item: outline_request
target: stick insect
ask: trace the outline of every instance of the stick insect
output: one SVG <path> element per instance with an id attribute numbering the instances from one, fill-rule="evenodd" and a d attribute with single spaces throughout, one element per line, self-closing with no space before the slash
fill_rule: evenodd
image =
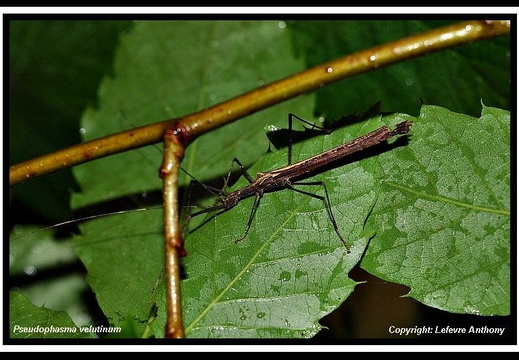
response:
<path id="1" fill-rule="evenodd" d="M 325 203 L 328 215 L 336 233 L 349 254 L 350 251 L 349 245 L 342 235 L 332 210 L 329 194 L 325 182 L 321 181 L 307 182 L 299 181 L 306 177 L 310 177 L 312 173 L 320 170 L 332 163 L 354 153 L 358 152 L 381 143 L 394 136 L 408 133 L 411 125 L 408 120 L 397 124 L 394 130 L 390 130 L 388 126 L 383 126 L 369 133 L 331 149 L 292 164 L 291 143 L 292 123 L 294 118 L 323 131 L 327 130 L 298 117 L 292 113 L 288 114 L 289 131 L 288 165 L 274 170 L 258 173 L 255 180 L 251 177 L 244 166 L 237 158 L 233 158 L 233 164 L 235 163 L 239 166 L 244 177 L 248 180 L 249 184 L 230 193 L 220 192 L 217 204 L 187 215 L 186 223 L 192 218 L 209 212 L 218 211 L 203 223 L 233 208 L 243 199 L 255 197 L 244 234 L 234 241 L 237 243 L 243 240 L 248 234 L 261 199 L 265 193 L 284 189 L 288 189 L 320 199 Z M 318 195 L 293 187 L 299 185 L 319 185 L 324 188 L 325 196 Z M 225 182 L 224 189 L 228 181 L 229 175 Z"/>
<path id="2" fill-rule="evenodd" d="M 321 200 L 325 203 L 328 215 L 339 238 L 349 252 L 349 247 L 347 242 L 341 234 L 333 213 L 327 188 L 323 181 L 303 182 L 299 179 L 311 176 L 311 172 L 316 172 L 334 162 L 350 155 L 381 143 L 394 136 L 408 133 L 411 125 L 409 121 L 398 123 L 393 131 L 386 126 L 381 127 L 367 134 L 301 161 L 292 164 L 292 126 L 294 118 L 299 120 L 315 129 L 328 133 L 331 131 L 302 119 L 291 112 L 288 116 L 288 165 L 274 170 L 258 173 L 255 181 L 250 175 L 243 164 L 235 157 L 232 162 L 239 166 L 241 172 L 250 184 L 230 193 L 213 188 L 198 181 L 190 174 L 186 170 L 182 169 L 194 182 L 199 184 L 211 193 L 218 197 L 217 204 L 187 215 L 184 224 L 185 229 L 190 219 L 200 215 L 215 211 L 217 212 L 199 225 L 195 229 L 201 226 L 214 217 L 235 207 L 240 201 L 250 197 L 255 197 L 244 234 L 234 242 L 238 243 L 243 240 L 248 234 L 261 199 L 265 193 L 285 189 L 289 189 Z M 130 212 L 149 210 L 151 208 L 139 208 L 131 210 L 124 210 L 98 215 L 94 215 L 67 221 L 38 230 L 39 231 L 100 217 L 120 214 Z M 324 188 L 325 196 L 321 196 L 293 187 L 300 185 L 318 185 Z M 224 182 L 223 189 L 227 187 L 232 170 L 227 176 Z"/>
<path id="3" fill-rule="evenodd" d="M 220 192 L 220 196 L 216 205 L 193 213 L 188 215 L 188 219 L 196 216 L 215 211 L 216 216 L 235 207 L 240 201 L 247 198 L 254 197 L 253 205 L 246 226 L 245 232 L 236 242 L 242 241 L 248 234 L 263 195 L 270 192 L 285 189 L 290 189 L 313 197 L 322 200 L 326 206 L 327 212 L 336 233 L 348 252 L 350 252 L 350 247 L 346 240 L 341 234 L 333 213 L 327 188 L 325 183 L 321 181 L 303 182 L 303 180 L 311 177 L 313 172 L 322 170 L 328 165 L 349 155 L 380 143 L 392 137 L 409 132 L 410 122 L 405 121 L 399 124 L 392 130 L 384 126 L 363 136 L 301 161 L 292 164 L 291 131 L 289 131 L 288 165 L 277 169 L 258 173 L 256 179 L 252 178 L 238 159 L 232 161 L 237 163 L 245 177 L 249 181 L 249 185 L 227 194 Z M 323 185 L 325 195 L 321 196 L 297 189 L 297 185 Z M 291 130 L 293 119 L 297 119 L 317 129 L 325 130 L 289 113 L 289 130 Z M 128 211 L 122 211 L 105 215 L 113 215 Z M 229 180 L 229 175 L 225 181 L 224 189 Z M 96 215 L 88 218 L 100 217 Z M 71 221 L 60 224 L 72 223 Z M 154 293 L 157 285 L 153 289 Z M 140 211 L 145 209 L 133 210 Z"/>

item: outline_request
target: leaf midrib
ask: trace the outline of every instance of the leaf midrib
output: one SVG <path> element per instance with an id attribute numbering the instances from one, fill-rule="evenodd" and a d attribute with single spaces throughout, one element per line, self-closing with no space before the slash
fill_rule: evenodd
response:
<path id="1" fill-rule="evenodd" d="M 287 217 L 284 222 L 280 224 L 276 230 L 271 234 L 267 241 L 263 242 L 263 243 L 253 255 L 250 259 L 236 275 L 229 283 L 206 307 L 185 329 L 185 333 L 188 334 L 193 330 L 198 322 L 218 303 L 220 303 L 220 299 L 230 290 L 237 281 L 241 279 L 244 274 L 255 264 L 255 261 L 259 256 L 265 249 L 268 244 L 274 239 L 275 235 L 282 231 L 287 223 L 299 213 L 298 209 L 299 210 L 302 205 L 300 204 L 291 211 L 290 216 Z"/>
<path id="2" fill-rule="evenodd" d="M 397 189 L 417 196 L 421 198 L 447 203 L 474 211 L 477 211 L 491 213 L 510 216 L 510 211 L 505 209 L 498 209 L 470 204 L 466 203 L 453 199 L 438 195 L 434 195 L 420 191 L 411 189 L 407 187 L 398 184 L 390 181 L 386 181 L 385 184 Z"/>

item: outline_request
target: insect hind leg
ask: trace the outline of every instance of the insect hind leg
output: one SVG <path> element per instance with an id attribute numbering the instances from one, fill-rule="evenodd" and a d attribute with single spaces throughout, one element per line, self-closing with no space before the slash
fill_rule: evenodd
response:
<path id="1" fill-rule="evenodd" d="M 332 210 L 331 203 L 328 191 L 325 182 L 321 181 L 316 181 L 314 182 L 295 182 L 289 185 L 288 188 L 300 193 L 322 200 L 325 204 L 328 216 L 333 226 L 336 233 L 346 249 L 347 253 L 351 252 L 349 245 L 340 232 L 339 228 Z M 322 186 L 325 192 L 325 196 L 322 196 L 293 187 L 294 185 L 315 186 Z"/>

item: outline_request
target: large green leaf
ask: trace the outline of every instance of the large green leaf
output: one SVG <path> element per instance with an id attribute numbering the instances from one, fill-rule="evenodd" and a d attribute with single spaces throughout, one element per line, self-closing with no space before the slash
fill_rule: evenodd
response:
<path id="1" fill-rule="evenodd" d="M 85 295 L 88 291 L 88 286 L 84 279 L 84 271 L 74 252 L 71 242 L 67 240 L 55 238 L 53 229 L 38 231 L 38 227 L 30 226 L 24 227 L 20 226 L 15 229 L 10 239 L 9 266 L 9 272 L 11 279 L 10 286 L 23 294 L 36 306 L 44 306 L 49 309 L 66 312 L 78 326 L 94 325 L 93 315 L 83 303 Z M 39 323 L 33 323 L 34 327 Z"/>
<path id="2" fill-rule="evenodd" d="M 253 199 L 240 202 L 237 207 L 214 218 L 196 230 L 188 237 L 186 245 L 188 255 L 184 262 L 187 278 L 182 288 L 185 317 L 186 335 L 192 337 L 309 337 L 320 331 L 319 319 L 340 305 L 353 290 L 356 283 L 348 277 L 349 271 L 356 265 L 371 236 L 364 228 L 365 221 L 375 203 L 377 188 L 370 163 L 366 160 L 347 164 L 313 177 L 307 181 L 324 181 L 331 196 L 334 216 L 344 237 L 353 249 L 349 255 L 334 230 L 323 201 L 288 189 L 278 192 L 266 194 L 261 200 L 247 237 L 236 245 L 234 241 L 244 234 Z M 379 117 L 367 122 L 336 131 L 331 135 L 317 137 L 294 148 L 294 160 L 302 159 L 331 148 L 382 125 Z M 287 162 L 286 149 L 265 156 L 250 170 L 251 174 L 285 166 Z M 298 186 L 297 188 L 325 197 L 322 186 Z M 235 188 L 247 185 L 243 178 Z"/>
<path id="3" fill-rule="evenodd" d="M 136 24 L 134 31 L 125 38 L 118 53 L 115 67 L 116 79 L 106 79 L 101 88 L 101 108 L 89 110 L 82 121 L 86 138 L 96 137 L 120 130 L 121 126 L 130 127 L 194 111 L 258 86 L 259 82 L 272 81 L 287 71 L 293 72 L 301 68 L 300 62 L 290 56 L 288 34 L 279 27 L 277 22 L 145 22 Z M 162 217 L 159 211 L 145 213 L 133 213 L 120 217 L 114 224 L 112 219 L 101 219 L 81 228 L 83 236 L 76 240 L 76 250 L 89 272 L 88 279 L 108 319 L 115 324 L 123 322 L 127 316 L 134 317 L 144 330 L 155 295 L 152 289 L 158 280 L 163 263 Z M 216 131 L 210 139 L 201 139 L 189 147 L 183 163 L 188 170 L 202 180 L 226 173 L 233 157 L 239 154 L 243 162 L 249 162 L 267 151 L 269 144 L 261 128 L 270 123 L 286 124 L 286 113 L 295 108 L 303 114 L 312 111 L 311 97 L 304 97 L 276 107 L 250 119 Z M 82 186 L 83 193 L 73 195 L 73 202 L 76 207 L 142 192 L 160 189 L 161 183 L 157 174 L 162 155 L 156 148 L 149 147 L 78 166 L 74 172 Z M 227 63 L 220 58 L 232 49 L 236 60 Z M 186 32 L 190 34 L 189 45 L 184 44 Z M 146 88 L 155 90 L 142 92 Z M 157 63 L 167 64 L 157 67 Z"/>
<path id="4" fill-rule="evenodd" d="M 480 119 L 453 113 L 443 108 L 425 106 L 415 124 L 409 145 L 393 159 L 380 158 L 383 189 L 368 223 L 377 233 L 362 262 L 362 267 L 376 276 L 409 286 L 411 290 L 409 295 L 430 306 L 452 312 L 485 315 L 510 315 L 510 309 L 510 146 L 510 114 L 506 111 L 484 107 Z"/>
<path id="5" fill-rule="evenodd" d="M 228 99 L 285 75 L 302 69 L 302 63 L 291 56 L 289 35 L 274 22 L 208 21 L 137 22 L 133 31 L 122 38 L 114 66 L 115 78 L 106 78 L 100 89 L 100 109 L 88 109 L 82 121 L 85 139 L 91 139 L 126 129 L 194 112 Z M 312 107 L 312 98 L 308 96 L 275 107 L 219 130 L 212 132 L 210 141 L 201 138 L 189 146 L 183 161 L 184 168 L 195 175 L 201 182 L 226 173 L 233 157 L 239 154 L 244 163 L 250 164 L 268 149 L 268 144 L 264 142 L 263 127 L 273 123 L 281 125 L 286 123 L 286 114 L 293 110 L 304 116 L 310 114 Z M 106 198 L 101 188 L 110 188 L 110 198 L 161 188 L 161 184 L 157 172 L 161 162 L 161 152 L 152 146 L 129 153 L 104 159 L 78 167 L 74 174 L 81 183 L 83 192 L 89 195 L 74 197 L 74 206 L 79 207 Z M 104 183 L 85 180 L 94 174 L 105 179 Z M 225 60 L 229 54 L 234 54 L 232 60 Z M 186 184 L 188 178 L 184 175 L 182 183 Z"/>
<path id="6" fill-rule="evenodd" d="M 116 54 L 112 77 L 105 79 L 99 90 L 99 107 L 86 112 L 82 125 L 86 140 L 143 124 L 189 113 L 299 70 L 304 67 L 369 46 L 370 38 L 377 44 L 440 25 L 440 23 L 406 22 L 387 27 L 392 22 L 334 22 L 220 21 L 179 21 L 175 22 L 138 22 L 122 37 Z M 310 120 L 312 112 L 338 117 L 353 112 L 363 111 L 380 99 L 385 110 L 413 113 L 420 107 L 420 99 L 472 114 L 482 98 L 485 103 L 507 107 L 509 103 L 509 36 L 443 52 L 370 73 L 323 89 L 314 96 L 306 96 L 259 113 L 244 120 L 206 135 L 190 146 L 183 165 L 201 181 L 213 180 L 225 174 L 234 155 L 247 164 L 253 164 L 269 147 L 262 128 L 267 125 L 285 126 L 287 113 L 292 112 Z M 89 280 L 105 313 L 113 324 L 129 324 L 140 334 L 162 336 L 164 316 L 163 289 L 160 276 L 163 262 L 160 209 L 95 220 L 81 230 L 87 237 L 76 240 L 77 251 L 84 260 L 89 272 Z M 200 269 L 205 249 L 190 237 L 186 241 L 189 254 L 185 261 L 186 269 L 192 269 L 199 283 L 185 281 L 185 298 L 193 299 L 190 289 L 196 292 L 202 283 L 216 296 L 204 294 L 204 303 L 195 306 L 206 311 L 203 316 L 186 303 L 189 335 L 194 336 L 250 336 L 309 336 L 317 331 L 316 318 L 332 310 L 349 292 L 354 283 L 341 277 L 342 283 L 324 284 L 326 277 L 318 277 L 324 290 L 317 294 L 314 284 L 303 290 L 294 279 L 315 280 L 311 275 L 301 274 L 281 254 L 290 254 L 294 234 L 288 234 L 288 239 L 274 241 L 274 235 L 260 247 L 253 236 L 236 245 L 218 242 L 244 271 L 243 276 L 261 268 L 262 260 L 275 249 L 279 251 L 271 270 L 278 275 L 272 290 L 287 282 L 320 309 L 304 307 L 312 315 L 296 321 L 294 311 L 288 317 L 272 316 L 265 331 L 260 331 L 258 326 L 266 325 L 268 312 L 235 307 L 239 301 L 222 287 L 206 281 Z M 97 212 L 106 212 L 105 206 L 127 197 L 138 202 L 161 186 L 157 173 L 162 154 L 151 146 L 79 166 L 75 172 L 84 192 L 73 199 L 75 208 L 94 204 Z M 244 229 L 250 206 L 246 201 L 193 234 L 193 238 L 212 228 L 239 232 Z M 380 167 L 364 161 L 361 166 L 367 174 L 359 179 L 375 186 L 366 190 L 370 201 L 376 194 Z M 250 234 L 257 233 L 263 210 L 277 215 L 280 211 L 275 204 L 276 194 L 269 194 L 263 201 Z M 381 239 L 380 231 L 369 221 L 370 230 L 360 235 L 359 226 L 353 227 L 348 222 L 340 227 L 348 236 L 357 233 L 359 244 L 376 232 L 375 242 Z M 236 328 L 220 328 L 214 313 L 223 306 L 225 311 L 244 311 L 229 323 Z M 343 202 L 344 189 L 329 183 L 332 200 L 339 208 L 349 206 L 350 198 Z M 322 206 L 319 200 L 288 192 L 297 203 L 294 209 L 317 206 Z M 337 238 L 325 240 L 329 234 L 317 240 L 313 250 L 325 257 L 324 243 L 341 251 Z M 244 286 L 239 277 L 231 278 L 227 267 L 215 281 Z M 206 252 L 212 256 L 210 263 L 215 270 L 223 270 L 218 252 L 208 245 Z M 339 254 L 332 263 L 344 270 L 352 265 Z M 328 218 L 321 207 L 318 219 L 319 226 L 329 226 Z M 346 133 L 351 135 L 365 133 L 371 126 L 364 128 L 349 127 Z M 242 246 L 248 249 L 248 260 L 239 259 L 236 254 Z M 305 144 L 309 156 L 325 149 Z M 239 324 L 253 325 L 247 334 L 236 330 Z M 363 204 L 359 209 L 357 220 L 368 215 Z M 306 259 L 311 260 L 309 249 L 298 247 Z M 274 163 L 258 163 L 256 170 L 264 170 Z M 229 306 L 213 300 L 220 294 L 219 300 L 229 298 Z M 400 176 L 400 170 L 393 173 L 387 170 L 384 175 Z M 303 267 L 314 270 L 315 266 L 305 261 Z M 381 195 L 377 203 L 377 219 L 380 214 Z M 342 36 L 323 36 L 332 30 Z M 232 216 L 230 225 L 221 221 Z M 284 165 L 282 154 L 276 164 Z M 154 305 L 159 306 L 156 320 Z M 336 139 L 332 147 L 345 139 Z M 155 319 L 149 328 L 147 319 Z M 359 186 L 352 177 L 353 188 Z M 291 223 L 293 229 L 304 229 Z"/>
<path id="7" fill-rule="evenodd" d="M 71 338 L 91 338 L 93 337 L 89 332 L 81 331 L 64 311 L 56 311 L 43 307 L 35 307 L 22 293 L 15 291 L 11 291 L 9 295 L 10 315 L 10 337 L 14 339 L 19 338 L 41 338 L 45 339 L 54 338 L 60 338 L 64 339 Z"/>

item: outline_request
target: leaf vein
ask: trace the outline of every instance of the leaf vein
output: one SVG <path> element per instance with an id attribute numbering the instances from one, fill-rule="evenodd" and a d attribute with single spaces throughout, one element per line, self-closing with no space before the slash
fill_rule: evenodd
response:
<path id="1" fill-rule="evenodd" d="M 271 242 L 275 235 L 283 229 L 285 224 L 293 217 L 297 214 L 297 209 L 300 207 L 296 207 L 291 213 L 283 223 L 274 231 L 267 241 L 264 242 L 253 255 L 249 261 L 244 265 L 242 270 L 238 272 L 234 278 L 229 283 L 206 307 L 191 323 L 188 327 L 187 325 L 185 332 L 188 333 L 192 331 L 195 326 L 211 309 L 215 305 L 220 302 L 220 300 L 246 272 L 248 270 L 254 265 L 254 262 L 267 246 Z"/>
<path id="2" fill-rule="evenodd" d="M 429 194 L 421 191 L 415 190 L 409 188 L 390 181 L 387 181 L 384 183 L 394 188 L 417 196 L 426 199 L 442 202 L 454 205 L 460 207 L 469 209 L 473 211 L 479 211 L 483 212 L 499 214 L 504 215 L 510 215 L 510 211 L 506 209 L 499 209 L 481 206 L 466 203 L 453 199 L 438 195 Z"/>

